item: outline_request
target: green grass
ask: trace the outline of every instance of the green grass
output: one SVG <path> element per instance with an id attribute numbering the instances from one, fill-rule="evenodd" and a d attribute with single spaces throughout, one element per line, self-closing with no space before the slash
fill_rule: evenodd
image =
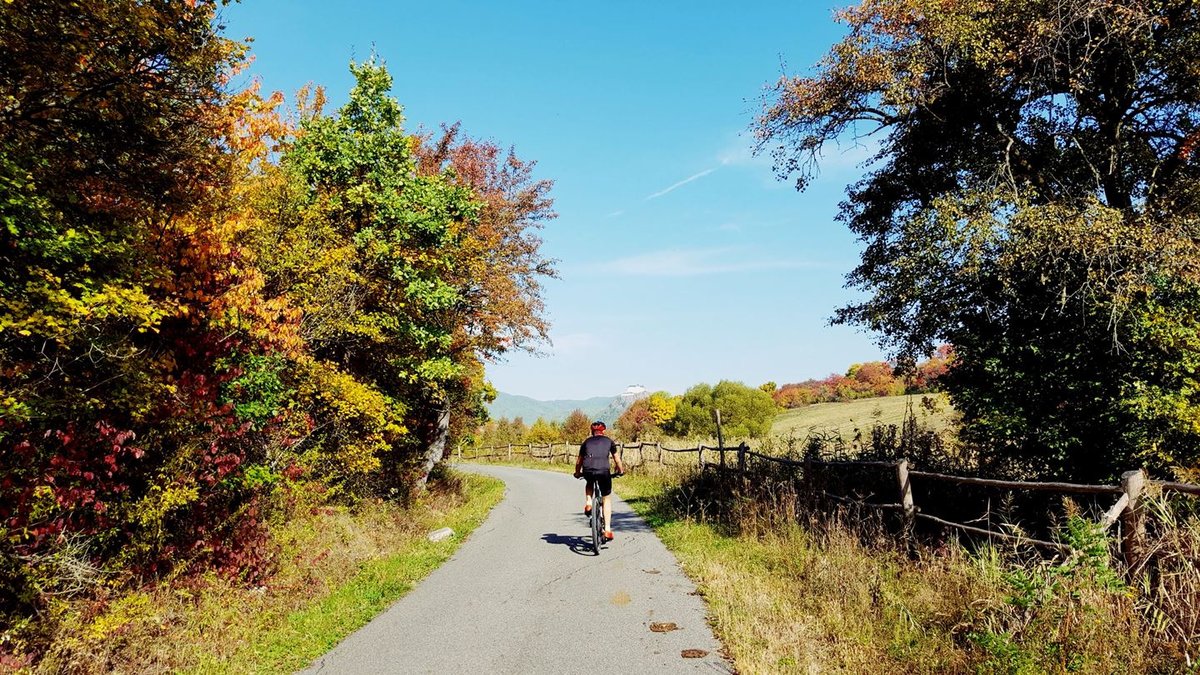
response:
<path id="1" fill-rule="evenodd" d="M 851 441 L 861 429 L 864 437 L 875 424 L 901 424 L 910 407 L 920 423 L 940 431 L 953 426 L 956 415 L 944 394 L 931 394 L 927 397 L 934 402 L 934 410 L 928 410 L 922 403 L 922 395 L 914 395 L 874 398 L 832 403 L 820 403 L 787 411 L 779 415 L 772 424 L 771 435 L 804 437 L 813 433 L 824 434 L 840 434 L 844 440 Z"/>
<path id="2" fill-rule="evenodd" d="M 448 558 L 503 497 L 503 482 L 489 477 L 451 472 L 409 507 L 378 500 L 365 501 L 352 508 L 325 504 L 318 498 L 297 505 L 270 526 L 278 567 L 258 588 L 212 574 L 172 582 L 165 582 L 83 602 L 62 602 L 50 650 L 33 667 L 34 672 L 110 673 L 287 673 L 302 668 L 399 599 Z M 456 534 L 438 543 L 428 542 L 427 532 L 449 526 Z"/>

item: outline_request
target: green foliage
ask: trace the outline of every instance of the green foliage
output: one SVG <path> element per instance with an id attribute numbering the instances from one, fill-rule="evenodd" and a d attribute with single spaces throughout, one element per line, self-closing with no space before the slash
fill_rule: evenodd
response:
<path id="1" fill-rule="evenodd" d="M 687 390 L 677 404 L 674 417 L 668 425 L 671 432 L 680 436 L 716 436 L 716 411 L 721 410 L 723 432 L 726 438 L 758 438 L 767 434 L 778 409 L 771 395 L 759 388 L 753 388 L 739 382 L 721 381 L 715 387 L 707 384 L 698 384 Z"/>
<path id="2" fill-rule="evenodd" d="M 1132 613 L 1131 593 L 1119 572 L 1111 567 L 1110 541 L 1096 524 L 1078 516 L 1071 516 L 1060 537 L 1076 551 L 1060 563 L 1029 564 L 1001 571 L 1000 575 L 1009 592 L 1005 605 L 983 613 L 979 620 L 980 629 L 970 632 L 967 637 L 986 654 L 982 667 L 985 672 L 1033 673 L 1038 672 L 1094 672 L 1100 665 L 1126 655 L 1112 643 L 1118 638 L 1133 648 L 1143 647 L 1144 637 L 1138 629 Z M 1107 627 L 1116 625 L 1129 632 L 1119 636 L 1110 635 Z"/>
<path id="3" fill-rule="evenodd" d="M 250 423 L 255 430 L 261 430 L 291 404 L 297 391 L 284 381 L 283 374 L 288 364 L 280 354 L 248 355 L 242 357 L 236 366 L 228 360 L 219 360 L 216 365 L 218 369 L 234 369 L 237 374 L 222 385 L 222 396 L 218 399 L 219 403 L 232 405 L 236 417 L 241 421 Z"/>
<path id="4" fill-rule="evenodd" d="M 330 294 L 353 303 L 354 311 L 324 306 L 326 323 L 315 346 L 318 358 L 330 359 L 364 380 L 395 394 L 434 387 L 460 373 L 450 354 L 452 326 L 445 325 L 440 317 L 462 300 L 459 290 L 445 279 L 456 264 L 455 249 L 463 224 L 476 216 L 479 208 L 468 191 L 438 176 L 419 175 L 410 137 L 403 130 L 401 105 L 389 95 L 391 75 L 374 60 L 350 66 L 356 82 L 344 107 L 333 117 L 314 116 L 303 121 L 298 138 L 283 156 L 282 165 L 298 196 L 302 224 L 313 223 L 312 239 L 329 239 L 328 249 L 340 252 L 332 274 L 339 291 L 319 296 L 325 303 Z M 310 260 L 295 260 L 301 269 L 284 269 L 310 285 L 292 284 L 302 306 L 311 304 L 302 296 L 312 287 L 320 288 L 330 272 Z"/>

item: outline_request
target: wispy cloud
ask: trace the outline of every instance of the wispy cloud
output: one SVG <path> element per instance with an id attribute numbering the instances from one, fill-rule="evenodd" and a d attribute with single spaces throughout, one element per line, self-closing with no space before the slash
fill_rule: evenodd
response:
<path id="1" fill-rule="evenodd" d="M 664 189 L 654 193 L 646 197 L 645 202 L 665 195 L 687 184 L 712 173 L 720 166 L 707 169 L 684 179 Z"/>
<path id="2" fill-rule="evenodd" d="M 619 209 L 610 213 L 605 217 L 612 218 L 618 217 L 624 214 L 624 210 Z"/>
<path id="3" fill-rule="evenodd" d="M 819 267 L 823 264 L 797 259 L 755 257 L 755 252 L 744 248 L 725 247 L 700 249 L 673 249 L 651 252 L 629 256 L 604 263 L 603 271 L 629 276 L 681 277 L 756 271 Z"/>
<path id="4" fill-rule="evenodd" d="M 742 136 L 738 135 L 731 139 L 718 153 L 718 159 L 722 165 L 726 166 L 763 168 L 770 169 L 772 162 L 770 155 L 766 152 L 755 154 L 752 142 Z"/>

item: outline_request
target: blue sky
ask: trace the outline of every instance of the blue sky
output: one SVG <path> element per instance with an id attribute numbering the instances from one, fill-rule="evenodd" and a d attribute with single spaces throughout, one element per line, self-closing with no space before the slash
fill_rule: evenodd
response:
<path id="1" fill-rule="evenodd" d="M 613 2 L 339 2 L 299 0 L 246 0 L 223 10 L 229 38 L 254 37 L 252 76 L 289 96 L 307 82 L 325 86 L 332 106 L 341 105 L 352 82 L 346 65 L 376 52 L 388 65 L 411 130 L 460 120 L 465 133 L 514 147 L 519 157 L 538 161 L 537 177 L 551 179 L 558 217 L 541 230 L 544 255 L 557 260 L 561 278 L 545 281 L 545 297 L 552 341 L 539 356 L 516 354 L 488 368 L 489 379 L 502 391 L 545 399 L 612 395 L 632 383 L 679 393 L 695 383 L 732 379 L 752 384 L 792 382 L 844 370 L 849 364 L 883 357 L 868 335 L 855 328 L 827 326 L 833 310 L 856 297 L 843 287 L 843 275 L 857 263 L 860 246 L 835 217 L 845 186 L 861 176 L 864 147 L 829 148 L 819 178 L 804 194 L 774 178 L 768 157 L 752 157 L 749 129 L 767 87 L 784 72 L 805 73 L 841 35 L 832 11 L 845 3 Z"/>

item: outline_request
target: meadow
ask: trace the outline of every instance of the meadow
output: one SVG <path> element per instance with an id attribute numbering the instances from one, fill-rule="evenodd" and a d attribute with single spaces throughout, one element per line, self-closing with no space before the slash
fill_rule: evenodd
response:
<path id="1" fill-rule="evenodd" d="M 945 394 L 930 394 L 869 398 L 843 402 L 818 403 L 785 411 L 776 417 L 772 424 L 770 436 L 792 436 L 802 438 L 812 434 L 827 435 L 840 435 L 845 441 L 851 441 L 860 430 L 865 436 L 869 429 L 877 425 L 900 425 L 908 414 L 913 414 L 921 426 L 937 431 L 944 431 L 954 426 L 957 416 Z"/>

